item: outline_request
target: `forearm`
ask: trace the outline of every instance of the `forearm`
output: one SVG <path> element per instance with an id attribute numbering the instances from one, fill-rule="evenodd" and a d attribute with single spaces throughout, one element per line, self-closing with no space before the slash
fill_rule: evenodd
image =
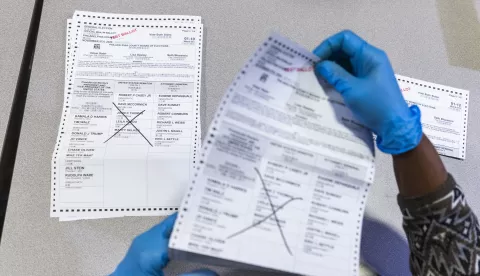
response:
<path id="1" fill-rule="evenodd" d="M 427 137 L 424 134 L 418 146 L 412 150 L 398 155 L 393 155 L 394 170 L 400 195 L 406 197 L 420 197 L 436 190 L 447 180 L 447 173 L 443 164 L 436 150 Z"/>
<path id="2" fill-rule="evenodd" d="M 410 264 L 413 275 L 457 275 L 475 275 L 479 272 L 475 257 L 480 248 L 478 246 L 478 220 L 466 202 L 464 195 L 452 176 L 447 173 L 437 152 L 427 137 L 424 135 L 419 145 L 414 149 L 403 154 L 393 156 L 395 173 L 400 193 L 398 197 L 398 202 L 403 215 L 403 226 L 409 241 L 411 254 L 410 259 Z M 463 253 L 458 252 L 461 247 Z"/>

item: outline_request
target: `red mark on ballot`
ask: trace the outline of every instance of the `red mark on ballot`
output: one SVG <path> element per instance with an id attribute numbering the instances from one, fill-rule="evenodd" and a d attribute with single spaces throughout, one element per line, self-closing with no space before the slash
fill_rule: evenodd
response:
<path id="1" fill-rule="evenodd" d="M 406 92 L 410 90 L 410 87 L 405 87 L 407 88 L 401 88 L 401 90 L 402 92 Z"/>
<path id="2" fill-rule="evenodd" d="M 133 33 L 137 31 L 136 27 L 135 29 L 129 30 L 131 31 L 121 33 L 110 37 L 112 38 L 110 39 L 117 39 L 117 38 L 125 36 Z"/>

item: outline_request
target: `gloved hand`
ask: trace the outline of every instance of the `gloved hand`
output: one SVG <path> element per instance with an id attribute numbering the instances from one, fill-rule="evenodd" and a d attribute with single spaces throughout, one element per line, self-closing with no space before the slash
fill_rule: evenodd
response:
<path id="1" fill-rule="evenodd" d="M 159 224 L 142 234 L 136 237 L 133 241 L 126 255 L 116 269 L 111 275 L 114 276 L 165 276 L 161 269 L 164 269 L 169 261 L 168 254 L 168 247 L 169 239 L 177 216 L 177 212 L 167 218 Z M 215 272 L 208 270 L 200 270 L 195 272 L 184 274 L 184 276 L 217 276 Z"/>
<path id="2" fill-rule="evenodd" d="M 351 31 L 343 31 L 332 36 L 323 42 L 312 52 L 322 60 L 316 65 L 315 70 L 342 95 L 346 104 L 357 119 L 377 135 L 377 146 L 383 152 L 391 154 L 400 154 L 415 148 L 419 143 L 423 135 L 420 119 L 420 111 L 416 105 L 409 108 L 403 97 L 386 53 L 379 49 L 369 44 Z"/>

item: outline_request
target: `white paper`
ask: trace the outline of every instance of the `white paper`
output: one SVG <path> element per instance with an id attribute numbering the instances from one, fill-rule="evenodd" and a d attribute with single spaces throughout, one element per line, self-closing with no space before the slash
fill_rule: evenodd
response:
<path id="1" fill-rule="evenodd" d="M 373 142 L 370 132 L 355 120 L 338 93 L 324 83 L 320 84 L 312 69 L 313 63 L 319 59 L 305 49 L 278 35 L 272 35 L 264 42 L 237 76 L 223 98 L 204 142 L 198 170 L 184 198 L 170 243 L 170 248 L 268 268 L 306 275 L 357 275 L 359 270 L 359 258 L 360 232 L 367 193 L 373 180 L 374 170 Z"/>
<path id="2" fill-rule="evenodd" d="M 415 104 L 421 109 L 421 120 L 424 133 L 430 140 L 440 154 L 447 156 L 461 159 L 465 159 L 466 153 L 469 91 L 419 80 L 399 75 L 396 75 L 398 83 L 405 99 L 410 105 Z"/>
<path id="3" fill-rule="evenodd" d="M 145 24 L 172 23 L 200 24 L 201 24 L 201 16 L 177 15 L 155 15 L 133 14 L 118 14 L 106 13 L 83 11 L 75 11 L 73 16 L 73 20 L 81 19 L 88 20 L 92 22 L 95 20 L 99 20 L 103 22 L 112 22 L 114 21 L 123 22 L 123 24 L 127 24 L 145 22 Z"/>
<path id="4" fill-rule="evenodd" d="M 158 26 L 158 23 L 172 23 L 193 24 L 203 28 L 200 16 L 174 15 L 149 15 L 127 14 L 119 14 L 105 13 L 82 11 L 75 11 L 72 19 L 68 19 L 72 22 L 80 23 L 79 19 L 86 18 L 93 24 L 105 24 L 109 26 L 122 26 L 127 27 L 135 25 L 142 27 L 150 27 L 152 28 Z M 73 24 L 71 26 L 73 33 L 76 29 L 77 25 Z M 199 140 L 196 148 L 200 148 L 201 141 Z M 201 129 L 198 129 L 198 136 L 201 137 Z M 72 60 L 65 62 L 68 63 L 73 64 Z M 67 57 L 70 59 L 74 56 L 71 55 Z M 201 99 L 198 99 L 200 106 L 201 104 Z M 200 30 L 200 34 L 202 34 L 202 30 Z"/>
<path id="5" fill-rule="evenodd" d="M 70 70 L 72 61 L 73 61 L 71 51 L 71 46 L 72 38 L 71 40 L 72 28 L 75 34 L 75 29 L 72 23 L 73 19 L 67 19 L 66 43 L 65 74 L 65 100 L 67 100 L 67 96 L 69 75 Z M 59 216 L 59 221 L 63 222 L 70 221 L 105 218 L 112 218 L 123 217 L 123 215 L 116 214 L 100 213 L 96 213 L 92 214 L 90 213 L 78 212 L 76 213 L 71 213 L 69 214 L 65 213 Z M 53 190 L 52 195 L 53 197 Z M 53 207 L 53 201 L 52 204 Z"/>
<path id="6" fill-rule="evenodd" d="M 145 23 L 141 20 L 150 20 L 142 16 L 140 17 L 137 15 L 125 15 L 111 14 L 76 11 L 73 18 L 86 17 L 93 18 L 88 21 L 100 24 L 106 23 L 111 24 L 115 23 L 118 24 L 122 24 L 126 22 L 120 19 L 126 17 L 131 19 L 127 24 Z M 112 214 L 108 213 L 96 213 L 91 211 L 95 213 L 76 212 L 68 214 L 64 213 L 59 219 L 61 221 L 72 221 L 89 219 L 112 218 L 127 216 L 133 215 L 130 213 L 122 214 L 116 213 Z M 76 29 L 76 25 L 72 24 L 73 20 L 68 18 L 67 22 L 66 45 L 66 56 L 65 83 L 66 87 L 68 83 L 69 69 L 73 70 L 72 64 L 73 62 L 73 55 L 71 55 L 71 41 L 72 43 L 71 33 L 75 33 Z M 157 15 L 155 16 L 148 16 L 154 18 L 151 20 L 171 20 L 172 18 L 187 23 L 197 24 L 201 21 L 200 17 L 194 16 Z M 196 148 L 199 149 L 201 145 L 201 141 L 198 139 Z M 135 213 L 134 216 L 143 215 L 150 215 L 149 213 L 143 214 Z M 201 129 L 198 129 L 198 137 L 201 137 Z M 67 94 L 65 94 L 65 99 L 67 99 Z M 108 18 L 108 20 L 104 19 L 99 18 Z M 67 87 L 65 89 L 66 93 L 67 93 Z"/>
<path id="7" fill-rule="evenodd" d="M 97 19 L 75 19 L 70 40 L 78 43 L 69 46 L 67 33 L 67 66 L 66 70 L 67 80 L 64 109 L 56 147 L 52 161 L 52 202 L 51 215 L 68 219 L 106 217 L 129 215 L 166 215 L 176 210 L 190 177 L 189 172 L 193 168 L 194 152 L 200 141 L 199 131 L 200 127 L 199 109 L 201 74 L 201 56 L 202 24 L 175 24 L 155 21 L 144 27 L 134 21 L 128 22 L 124 27 L 114 20 L 101 22 Z M 138 118 L 130 123 L 119 133 L 105 143 L 108 138 L 125 124 L 138 114 Z M 123 112 L 125 116 L 118 111 L 115 105 Z"/>

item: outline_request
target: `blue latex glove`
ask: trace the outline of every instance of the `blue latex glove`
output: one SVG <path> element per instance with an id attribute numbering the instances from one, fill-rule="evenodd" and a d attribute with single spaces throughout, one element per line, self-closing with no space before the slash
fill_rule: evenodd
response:
<path id="1" fill-rule="evenodd" d="M 169 261 L 168 254 L 168 247 L 169 239 L 177 216 L 177 212 L 167 218 L 159 224 L 135 238 L 132 243 L 126 255 L 116 269 L 111 275 L 114 276 L 162 276 L 166 275 L 161 271 L 165 268 Z M 202 270 L 185 274 L 183 276 L 216 276 L 217 274 L 209 270 Z"/>
<path id="2" fill-rule="evenodd" d="M 343 31 L 332 36 L 323 42 L 312 52 L 322 60 L 315 67 L 316 71 L 342 95 L 346 104 L 357 119 L 377 135 L 377 146 L 383 152 L 391 154 L 398 154 L 406 152 L 416 147 L 419 143 L 423 135 L 420 119 L 420 111 L 416 105 L 409 108 L 402 95 L 389 60 L 385 52 L 369 44 L 351 31 Z"/>

